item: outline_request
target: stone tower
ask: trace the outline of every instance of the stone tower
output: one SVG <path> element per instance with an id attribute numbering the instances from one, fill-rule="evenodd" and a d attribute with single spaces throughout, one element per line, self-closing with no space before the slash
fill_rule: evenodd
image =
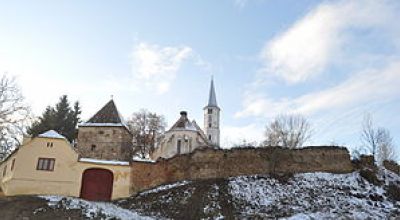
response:
<path id="1" fill-rule="evenodd" d="M 130 161 L 132 154 L 132 135 L 128 129 L 127 126 L 119 113 L 113 100 L 111 100 L 91 118 L 87 122 L 79 124 L 78 128 L 77 149 L 81 157 L 109 160 L 115 160 Z"/>
<path id="2" fill-rule="evenodd" d="M 210 88 L 208 104 L 203 108 L 204 112 L 204 129 L 208 140 L 212 146 L 219 147 L 220 143 L 220 109 L 217 104 L 215 90 L 213 80 L 212 78 Z"/>

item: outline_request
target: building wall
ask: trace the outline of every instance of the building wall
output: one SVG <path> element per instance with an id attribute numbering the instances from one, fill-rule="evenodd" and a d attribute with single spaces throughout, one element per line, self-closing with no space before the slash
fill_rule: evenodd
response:
<path id="1" fill-rule="evenodd" d="M 293 150 L 278 148 L 242 148 L 227 150 L 205 149 L 197 150 L 191 154 L 179 155 L 169 159 L 163 159 L 159 160 L 155 163 L 139 162 L 131 162 L 131 192 L 138 192 L 162 184 L 184 180 L 191 180 L 213 178 L 223 178 L 232 176 L 277 173 L 325 172 L 340 173 L 345 173 L 352 172 L 353 168 L 347 148 L 329 147 L 311 147 L 303 149 Z"/>
<path id="2" fill-rule="evenodd" d="M 77 147 L 79 154 L 83 157 L 102 159 L 109 160 L 118 160 L 129 161 L 132 156 L 132 135 L 128 132 L 126 128 L 122 127 L 86 127 L 80 126 L 78 132 Z"/>
<path id="3" fill-rule="evenodd" d="M 113 174 L 114 178 L 112 199 L 130 196 L 130 167 L 119 165 L 106 165 L 82 162 L 78 162 L 78 155 L 71 147 L 68 142 L 62 139 L 36 138 L 23 146 L 9 158 L 0 165 L 1 172 L 7 165 L 7 174 L 1 178 L 0 185 L 5 195 L 9 196 L 13 195 L 42 194 L 72 196 L 79 197 L 81 188 L 82 174 L 86 169 L 93 168 L 101 168 L 110 170 Z M 55 158 L 54 171 L 50 171 L 36 170 L 38 157 L 47 158 Z M 15 158 L 14 170 L 10 172 L 12 161 Z M 53 143 L 52 147 L 47 146 L 48 142 Z"/>
<path id="4" fill-rule="evenodd" d="M 198 133 L 197 131 L 185 130 L 173 130 L 166 133 L 163 139 L 155 150 L 151 155 L 151 158 L 155 160 L 161 157 L 164 158 L 169 158 L 174 156 L 178 154 L 178 140 L 181 140 L 180 154 L 187 154 L 200 147 L 203 147 L 207 145 L 203 139 Z"/>

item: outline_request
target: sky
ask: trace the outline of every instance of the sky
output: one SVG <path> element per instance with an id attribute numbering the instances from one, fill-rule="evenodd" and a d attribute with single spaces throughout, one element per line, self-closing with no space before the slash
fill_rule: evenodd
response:
<path id="1" fill-rule="evenodd" d="M 306 144 L 313 145 L 339 144 L 347 146 L 351 149 L 360 146 L 361 123 L 365 114 L 371 114 L 377 127 L 384 127 L 390 130 L 399 152 L 400 139 L 400 26 L 396 23 L 400 18 L 400 2 L 387 0 L 375 1 L 370 0 L 350 1 L 285 0 L 155 1 L 73 1 L 0 1 L 0 73 L 15 77 L 35 116 L 39 116 L 47 105 L 54 105 L 62 94 L 68 95 L 71 101 L 78 100 L 82 106 L 84 120 L 96 113 L 112 96 L 123 116 L 127 119 L 134 112 L 144 108 L 165 115 L 169 126 L 177 120 L 182 109 L 188 111 L 188 117 L 203 125 L 203 108 L 207 102 L 210 80 L 214 76 L 218 104 L 221 109 L 221 141 L 224 148 L 243 141 L 262 141 L 266 124 L 279 114 L 300 114 L 305 116 L 312 125 L 314 137 Z"/>

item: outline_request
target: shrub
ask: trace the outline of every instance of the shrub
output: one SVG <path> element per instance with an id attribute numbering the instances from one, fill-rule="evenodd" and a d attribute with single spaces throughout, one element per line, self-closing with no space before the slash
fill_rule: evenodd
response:
<path id="1" fill-rule="evenodd" d="M 369 182 L 373 184 L 378 186 L 383 184 L 382 183 L 378 178 L 377 179 L 376 172 L 370 169 L 362 169 L 364 170 L 360 170 L 360 176 L 362 177 Z"/>
<path id="2" fill-rule="evenodd" d="M 397 201 L 400 201 L 400 187 L 395 185 L 391 183 L 390 183 L 386 190 L 386 195 L 390 198 Z"/>

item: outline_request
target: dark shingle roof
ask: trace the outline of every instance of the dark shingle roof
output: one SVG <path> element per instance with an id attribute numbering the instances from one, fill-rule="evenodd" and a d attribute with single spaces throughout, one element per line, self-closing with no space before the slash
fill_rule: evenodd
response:
<path id="1" fill-rule="evenodd" d="M 111 100 L 102 108 L 91 118 L 86 122 L 88 123 L 123 123 L 123 120 L 120 115 L 113 100 Z"/>

